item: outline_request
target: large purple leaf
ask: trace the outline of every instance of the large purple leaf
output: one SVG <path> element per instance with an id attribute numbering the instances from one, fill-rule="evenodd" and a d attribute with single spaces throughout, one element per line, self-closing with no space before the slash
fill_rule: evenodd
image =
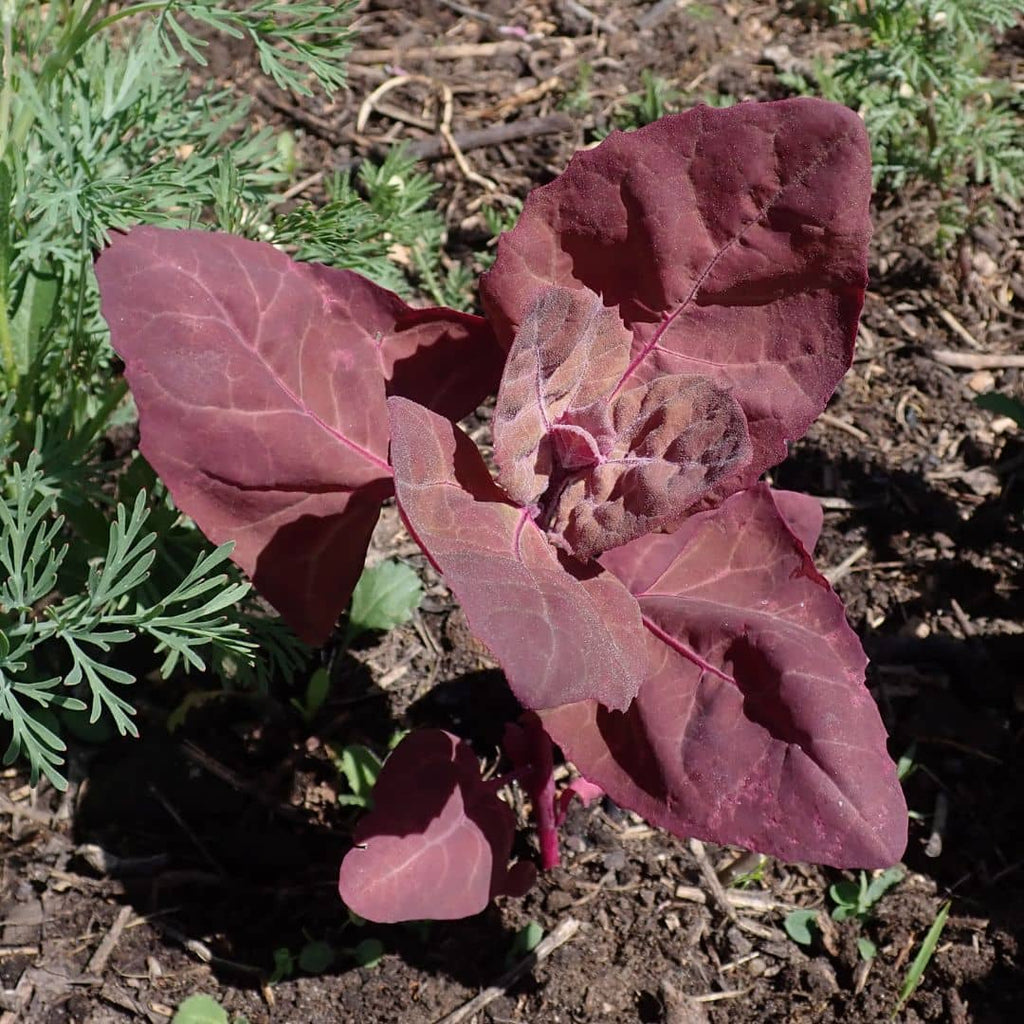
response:
<path id="1" fill-rule="evenodd" d="M 621 578 L 639 602 L 648 628 L 652 672 L 627 713 L 611 712 L 590 701 L 542 713 L 545 727 L 587 779 L 601 786 L 619 803 L 677 834 L 742 845 L 787 859 L 864 867 L 886 866 L 900 859 L 907 839 L 906 808 L 876 706 L 862 681 L 866 659 L 839 601 L 783 519 L 766 485 L 730 497 L 720 508 L 691 517 L 672 535 L 650 535 L 605 555 L 601 561 Z"/>
<path id="2" fill-rule="evenodd" d="M 387 759 L 373 791 L 374 809 L 355 827 L 354 846 L 344 859 L 339 874 L 339 894 L 352 911 L 369 920 L 385 923 L 422 919 L 456 919 L 481 912 L 495 895 L 522 895 L 533 883 L 536 868 L 527 861 L 508 866 L 515 829 L 514 814 L 496 795 L 494 786 L 483 782 L 471 747 L 440 729 L 410 732 Z"/>
<path id="3" fill-rule="evenodd" d="M 866 280 L 866 254 L 869 235 L 870 159 L 866 133 L 857 115 L 842 106 L 812 99 L 795 99 L 772 103 L 749 103 L 722 110 L 700 107 L 626 134 L 614 133 L 594 150 L 577 153 L 559 179 L 530 193 L 516 229 L 502 237 L 494 266 L 480 282 L 483 302 L 500 339 L 507 347 L 542 292 L 553 285 L 596 291 L 633 333 L 632 358 L 617 387 L 621 390 L 663 374 L 699 374 L 730 390 L 745 411 L 755 455 L 750 464 L 715 488 L 719 498 L 751 483 L 785 455 L 785 441 L 802 435 L 849 366 Z"/>
<path id="4" fill-rule="evenodd" d="M 325 639 L 359 575 L 381 501 L 391 493 L 385 390 L 386 380 L 450 414 L 467 412 L 494 384 L 498 369 L 490 334 L 477 319 L 446 310 L 413 311 L 396 296 L 354 273 L 292 261 L 271 246 L 222 234 L 141 227 L 115 237 L 96 265 L 104 312 L 139 410 L 142 449 L 177 501 L 214 542 L 235 541 L 234 559 L 289 622 L 311 643 Z M 454 360 L 455 376 L 445 369 Z"/>
<path id="5" fill-rule="evenodd" d="M 409 529 L 456 595 L 476 636 L 488 645 L 504 669 L 513 692 L 528 709 L 550 707 L 589 697 L 624 710 L 634 697 L 645 674 L 645 642 L 637 603 L 614 577 L 598 569 L 569 571 L 525 510 L 512 505 L 490 477 L 477 448 L 455 425 L 406 399 L 392 398 L 388 402 L 391 419 L 392 457 L 398 503 Z"/>

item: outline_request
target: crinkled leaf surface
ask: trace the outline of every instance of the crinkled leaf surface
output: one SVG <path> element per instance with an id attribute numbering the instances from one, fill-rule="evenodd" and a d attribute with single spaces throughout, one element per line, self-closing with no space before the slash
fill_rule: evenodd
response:
<path id="1" fill-rule="evenodd" d="M 214 542 L 236 541 L 233 558 L 307 641 L 322 641 L 347 602 L 359 574 L 381 501 L 391 492 L 385 395 L 385 379 L 449 413 L 465 413 L 491 388 L 497 375 L 492 337 L 480 320 L 447 310 L 412 311 L 398 297 L 354 273 L 292 261 L 271 246 L 223 234 L 142 227 L 115 238 L 96 264 L 104 312 L 139 409 L 142 451 L 171 490 L 176 502 Z"/>
<path id="2" fill-rule="evenodd" d="M 369 920 L 386 923 L 420 919 L 454 919 L 479 913 L 496 894 L 522 895 L 532 884 L 536 869 L 527 861 L 508 866 L 516 822 L 510 809 L 480 777 L 478 762 L 470 746 L 444 731 L 431 729 L 411 732 L 386 760 L 373 792 L 374 810 L 360 821 L 353 835 L 355 845 L 342 862 L 339 879 L 339 894 L 352 911 Z"/>
<path id="3" fill-rule="evenodd" d="M 741 845 L 789 860 L 807 860 L 839 866 L 882 867 L 898 861 L 906 844 L 907 813 L 877 709 L 862 680 L 866 659 L 838 600 L 780 514 L 767 486 L 761 485 L 729 498 L 718 510 L 695 514 L 671 535 L 650 535 L 602 557 L 638 599 L 648 628 L 652 672 L 627 713 L 611 712 L 591 701 L 542 713 L 545 727 L 587 779 L 603 787 L 613 799 L 676 834 Z"/>
<path id="4" fill-rule="evenodd" d="M 631 338 L 614 310 L 605 307 L 595 292 L 554 287 L 542 290 L 515 337 L 501 383 L 493 423 L 495 450 L 502 484 L 516 500 L 537 510 L 536 518 L 555 544 L 584 561 L 648 532 L 670 526 L 724 478 L 734 475 L 752 456 L 743 410 L 730 394 L 705 375 L 664 375 L 613 394 L 629 359 Z"/>
<path id="5" fill-rule="evenodd" d="M 536 709 L 592 697 L 609 707 L 627 708 L 645 675 L 645 643 L 637 602 L 615 578 L 595 567 L 585 570 L 563 563 L 527 511 L 512 505 L 490 477 L 477 448 L 454 424 L 407 400 L 393 397 L 389 402 L 392 438 L 391 454 L 400 509 L 412 533 L 455 593 L 476 636 L 487 644 L 504 669 L 513 692 L 526 707 Z"/>
<path id="6" fill-rule="evenodd" d="M 617 312 L 632 335 L 631 360 L 617 387 L 622 390 L 660 375 L 698 374 L 733 393 L 746 414 L 754 458 L 715 488 L 717 498 L 750 484 L 785 455 L 785 440 L 800 437 L 825 404 L 849 364 L 866 281 L 866 254 L 869 235 L 870 159 L 866 135 L 858 115 L 840 105 L 804 98 L 771 103 L 746 103 L 719 110 L 703 107 L 665 118 L 632 133 L 613 133 L 597 148 L 576 154 L 559 179 L 530 193 L 516 228 L 502 237 L 494 267 L 481 279 L 481 298 L 501 341 L 508 347 L 545 289 L 553 285 L 594 291 Z"/>

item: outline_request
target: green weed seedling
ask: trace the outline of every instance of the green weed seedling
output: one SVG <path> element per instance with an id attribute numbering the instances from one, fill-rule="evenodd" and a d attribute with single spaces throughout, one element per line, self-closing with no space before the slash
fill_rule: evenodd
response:
<path id="1" fill-rule="evenodd" d="M 423 588 L 417 573 L 407 565 L 390 559 L 364 570 L 354 590 L 342 644 L 347 646 L 367 632 L 389 630 L 408 621 L 416 611 L 423 596 Z"/>
<path id="2" fill-rule="evenodd" d="M 818 923 L 818 909 L 800 908 L 792 911 L 787 915 L 784 921 L 784 928 L 788 936 L 795 942 L 801 945 L 810 945 L 813 941 L 815 933 L 820 930 Z"/>
<path id="3" fill-rule="evenodd" d="M 531 920 L 522 928 L 515 933 L 510 948 L 505 957 L 505 967 L 509 968 L 533 951 L 544 936 L 544 929 L 537 921 Z"/>
<path id="4" fill-rule="evenodd" d="M 196 994 L 186 998 L 179 1006 L 172 1019 L 172 1024 L 248 1024 L 248 1019 L 243 1015 L 230 1016 L 224 1008 L 211 996 L 204 994 Z"/>
<path id="5" fill-rule="evenodd" d="M 335 754 L 335 763 L 340 773 L 344 776 L 351 792 L 338 795 L 339 803 L 364 809 L 373 808 L 372 791 L 382 768 L 382 762 L 373 751 L 363 745 L 353 744 L 344 747 Z"/>
<path id="6" fill-rule="evenodd" d="M 923 181 L 939 187 L 943 197 L 937 213 L 935 243 L 940 249 L 948 246 L 975 220 L 985 216 L 988 193 L 1014 203 L 1024 187 L 1024 148 L 1019 131 L 1024 102 L 1009 82 L 994 81 L 984 73 L 993 53 L 995 35 L 1012 27 L 1024 12 L 1022 0 L 950 0 L 939 5 L 931 0 L 839 0 L 828 5 L 835 19 L 860 33 L 855 43 L 828 63 L 818 63 L 813 82 L 799 75 L 784 74 L 779 77 L 797 91 L 821 95 L 860 110 L 872 139 L 874 175 L 880 188 L 893 192 Z M 965 203 L 957 191 L 967 186 L 983 187 Z"/>
<path id="7" fill-rule="evenodd" d="M 616 127 L 623 130 L 632 130 L 651 123 L 679 109 L 682 99 L 682 94 L 670 81 L 644 68 L 641 74 L 641 87 L 639 91 L 631 94 L 624 100 L 621 108 L 613 118 Z"/>
<path id="8" fill-rule="evenodd" d="M 890 1019 L 894 1019 L 918 987 L 936 949 L 951 908 L 951 902 L 947 901 L 941 908 L 924 939 L 910 967 L 901 987 L 897 1003 L 894 1008 Z"/>
<path id="9" fill-rule="evenodd" d="M 843 881 L 832 885 L 828 891 L 835 905 L 831 915 L 834 921 L 840 922 L 853 918 L 862 922 L 866 921 L 874 907 L 886 892 L 902 880 L 905 873 L 902 868 L 894 867 L 884 871 L 870 882 L 866 873 L 861 871 L 858 882 Z"/>
<path id="10" fill-rule="evenodd" d="M 845 881 L 834 884 L 828 890 L 834 906 L 830 916 L 837 922 L 854 919 L 863 924 L 867 921 L 874 907 L 887 891 L 900 882 L 904 876 L 903 868 L 895 867 L 886 870 L 870 881 L 865 872 L 861 871 L 858 882 Z M 813 941 L 815 932 L 820 930 L 817 923 L 819 910 L 800 908 L 790 912 L 784 922 L 784 928 L 791 939 L 801 945 L 810 945 Z M 859 953 L 863 959 L 872 959 L 877 953 L 877 948 L 872 941 L 862 936 L 857 942 Z"/>

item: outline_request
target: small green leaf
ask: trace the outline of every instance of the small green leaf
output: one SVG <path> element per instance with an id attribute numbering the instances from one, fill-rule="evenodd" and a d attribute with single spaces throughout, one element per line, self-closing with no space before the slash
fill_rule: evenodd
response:
<path id="1" fill-rule="evenodd" d="M 830 896 L 837 905 L 836 909 L 832 915 L 835 920 L 842 920 L 849 916 L 857 911 L 862 889 L 856 882 L 842 881 L 831 886 L 829 890 Z M 840 910 L 846 911 L 842 917 L 837 916 Z"/>
<path id="2" fill-rule="evenodd" d="M 866 961 L 874 958 L 877 954 L 877 946 L 870 940 L 866 938 L 858 938 L 857 943 L 858 951 L 861 958 Z"/>
<path id="3" fill-rule="evenodd" d="M 340 803 L 368 808 L 372 806 L 371 793 L 382 768 L 382 763 L 375 753 L 367 747 L 357 744 L 343 747 L 335 759 L 336 765 L 345 778 L 351 791 L 349 794 L 340 794 L 338 798 Z"/>
<path id="4" fill-rule="evenodd" d="M 912 743 L 900 757 L 897 763 L 897 778 L 901 783 L 907 779 L 917 769 L 916 756 L 916 743 Z"/>
<path id="5" fill-rule="evenodd" d="M 506 966 L 510 966 L 527 955 L 534 950 L 543 937 L 544 929 L 537 921 L 531 920 L 515 934 L 509 951 L 505 958 Z"/>
<path id="6" fill-rule="evenodd" d="M 951 908 L 951 902 L 947 901 L 942 907 L 924 939 L 921 946 L 910 967 L 901 988 L 898 1001 L 891 1016 L 893 1020 L 921 982 L 925 971 L 936 949 Z"/>
<path id="7" fill-rule="evenodd" d="M 48 268 L 39 271 L 32 269 L 28 270 L 16 290 L 17 304 L 10 322 L 10 331 L 19 378 L 28 374 L 37 356 L 41 340 L 53 321 L 58 309 L 58 301 L 60 290 L 60 277 L 52 270 Z"/>
<path id="8" fill-rule="evenodd" d="M 1010 396 L 995 392 L 978 395 L 975 399 L 975 404 L 981 408 L 998 415 L 1011 417 L 1019 426 L 1024 426 L 1024 403 Z"/>
<path id="9" fill-rule="evenodd" d="M 298 966 L 304 971 L 310 974 L 321 974 L 329 968 L 334 960 L 334 950 L 326 941 L 317 940 L 308 943 L 303 947 L 298 956 Z"/>
<path id="10" fill-rule="evenodd" d="M 801 945 L 810 945 L 813 940 L 813 934 L 817 927 L 817 921 L 818 911 L 813 909 L 797 909 L 790 912 L 784 920 L 784 929 L 791 939 Z"/>
<path id="11" fill-rule="evenodd" d="M 353 592 L 345 641 L 349 643 L 364 632 L 371 630 L 388 630 L 408 620 L 418 606 L 423 594 L 422 585 L 417 574 L 407 565 L 394 561 L 387 561 L 364 570 Z"/>
<path id="12" fill-rule="evenodd" d="M 327 667 L 321 667 L 312 673 L 307 686 L 304 711 L 307 720 L 314 718 L 323 705 L 330 690 L 330 675 Z"/>
<path id="13" fill-rule="evenodd" d="M 270 984 L 275 984 L 287 978 L 291 977 L 294 972 L 296 959 L 287 947 L 280 947 L 274 950 L 273 957 L 274 964 L 273 969 L 268 980 Z"/>
<path id="14" fill-rule="evenodd" d="M 887 891 L 902 881 L 904 874 L 903 868 L 893 867 L 886 870 L 871 882 L 863 896 L 863 902 L 866 908 L 873 907 Z"/>
<path id="15" fill-rule="evenodd" d="M 373 968 L 379 963 L 385 952 L 383 943 L 377 939 L 369 938 L 361 941 L 351 952 L 354 959 L 359 966 L 366 968 Z"/>
<path id="16" fill-rule="evenodd" d="M 229 1024 L 228 1014 L 213 997 L 205 994 L 196 994 L 186 998 L 179 1006 L 172 1020 L 172 1024 Z"/>
<path id="17" fill-rule="evenodd" d="M 0 660 L 3 660 L 7 658 L 10 652 L 10 643 L 5 633 L 0 629 Z"/>

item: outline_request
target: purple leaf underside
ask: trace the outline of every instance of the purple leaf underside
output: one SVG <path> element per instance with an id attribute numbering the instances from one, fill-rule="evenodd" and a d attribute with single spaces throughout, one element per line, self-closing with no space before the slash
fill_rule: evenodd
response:
<path id="1" fill-rule="evenodd" d="M 749 847 L 790 861 L 805 860 L 845 867 L 885 867 L 899 860 L 908 838 L 906 808 L 877 708 L 862 681 L 866 659 L 838 600 L 782 517 L 766 484 L 730 497 L 719 509 L 694 515 L 675 534 L 647 536 L 602 558 L 638 599 L 649 633 L 651 674 L 626 713 L 608 711 L 592 700 L 541 713 L 546 729 L 588 780 L 601 786 L 617 802 L 676 834 Z"/>
<path id="2" fill-rule="evenodd" d="M 412 310 L 396 296 L 354 273 L 293 261 L 269 245 L 217 233 L 139 227 L 114 239 L 96 263 L 103 308 L 140 413 L 141 450 L 167 485 L 177 503 L 215 543 L 235 540 L 234 560 L 306 641 L 325 640 L 358 578 L 381 501 L 392 492 L 384 389 L 388 378 L 449 412 L 471 409 L 496 377 L 493 341 L 481 320 L 446 310 Z M 444 377 L 454 352 L 463 356 L 456 378 Z M 481 369 L 480 381 L 470 382 L 474 367 Z"/>
<path id="3" fill-rule="evenodd" d="M 716 485 L 708 504 L 750 484 L 786 455 L 785 440 L 800 437 L 825 404 L 849 364 L 866 281 L 866 255 L 869 236 L 870 158 L 866 134 L 855 112 L 814 98 L 772 103 L 742 104 L 719 111 L 702 106 L 627 134 L 614 133 L 595 149 L 576 154 L 559 179 L 530 193 L 516 228 L 502 237 L 494 266 L 480 281 L 483 303 L 503 345 L 510 346 L 544 292 L 553 286 L 596 292 L 618 314 L 632 338 L 631 357 L 616 386 L 620 391 L 663 375 L 699 375 L 729 391 L 745 411 L 753 457 Z"/>
<path id="4" fill-rule="evenodd" d="M 646 673 L 644 636 L 637 602 L 614 577 L 595 568 L 577 575 L 565 567 L 525 509 L 514 506 L 492 480 L 476 447 L 454 424 L 403 398 L 389 399 L 392 441 L 391 453 L 399 508 L 412 534 L 441 573 L 459 601 L 476 636 L 488 646 L 502 666 L 514 693 L 527 708 L 537 709 L 591 697 L 610 707 L 627 708 Z"/>
<path id="5" fill-rule="evenodd" d="M 480 777 L 477 759 L 466 742 L 438 729 L 411 732 L 387 758 L 373 791 L 374 809 L 358 823 L 353 836 L 354 846 L 344 859 L 339 874 L 339 893 L 350 909 L 366 919 L 383 923 L 422 919 L 455 919 L 478 913 L 497 895 L 523 895 L 533 883 L 536 871 L 529 861 L 508 865 L 515 829 L 514 813 Z"/>
<path id="6" fill-rule="evenodd" d="M 542 292 L 515 337 L 499 390 L 493 424 L 496 459 L 502 484 L 517 501 L 532 508 L 554 544 L 583 561 L 649 532 L 673 525 L 721 480 L 732 476 L 751 459 L 744 412 L 728 392 L 706 377 L 691 375 L 662 376 L 612 395 L 629 359 L 630 337 L 616 314 L 592 292 L 553 287 Z"/>

